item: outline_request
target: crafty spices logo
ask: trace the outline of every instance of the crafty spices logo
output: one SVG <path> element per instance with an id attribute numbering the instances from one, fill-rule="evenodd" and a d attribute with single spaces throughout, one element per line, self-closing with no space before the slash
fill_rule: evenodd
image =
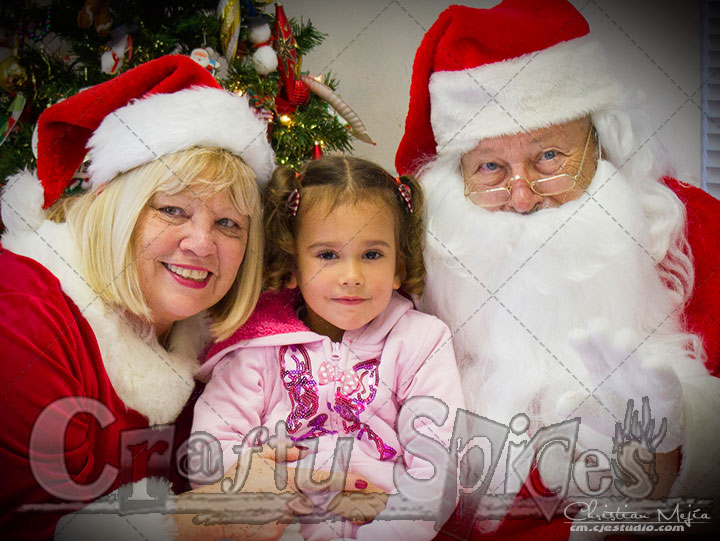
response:
<path id="1" fill-rule="evenodd" d="M 422 480 L 409 475 L 402 458 L 392 464 L 393 489 L 376 520 L 431 520 L 438 531 L 452 514 L 477 520 L 540 517 L 548 521 L 558 516 L 568 519 L 572 530 L 589 532 L 678 531 L 710 522 L 712 501 L 674 498 L 663 501 L 648 499 L 658 481 L 655 465 L 655 451 L 668 430 L 666 418 L 656 427 L 647 397 L 638 411 L 629 399 L 624 421 L 616 424 L 611 457 L 598 450 L 576 448 L 580 418 L 539 429 L 528 441 L 509 441 L 509 433 L 522 434 L 529 426 L 528 416 L 518 413 L 507 426 L 462 409 L 452 412 L 441 400 L 423 395 L 406 401 L 398 418 L 398 441 L 405 454 L 432 464 L 434 474 Z M 101 475 L 91 484 L 78 484 L 72 479 L 64 464 L 64 429 L 77 413 L 93 415 L 102 427 L 113 421 L 99 401 L 85 399 L 60 399 L 43 413 L 34 427 L 29 459 L 37 481 L 47 492 L 65 502 L 23 505 L 20 511 L 77 512 L 85 514 L 192 514 L 197 524 L 266 524 L 274 521 L 312 523 L 341 520 L 378 503 L 379 494 L 347 491 L 346 484 L 356 437 L 338 437 L 333 455 L 317 463 L 319 438 L 293 438 L 283 420 L 276 423 L 274 435 L 264 425 L 249 432 L 241 444 L 231 448 L 238 459 L 230 468 L 224 468 L 222 442 L 206 432 L 193 433 L 173 456 L 175 427 L 134 429 L 121 432 L 120 469 L 105 463 Z M 167 485 L 148 480 L 174 467 L 196 486 L 215 485 L 220 491 L 208 492 L 196 491 L 176 496 L 168 492 Z M 254 468 L 272 461 L 276 493 L 254 490 L 247 483 Z M 450 445 L 441 443 L 416 427 L 440 426 L 454 413 L 455 417 Z M 126 480 L 117 491 L 102 497 L 124 472 L 147 471 L 147 475 L 135 484 Z M 554 471 L 557 484 L 540 487 L 529 471 Z M 518 515 L 507 513 L 521 490 L 529 495 Z M 501 472 L 505 491 L 489 493 L 490 482 Z M 286 463 L 287 452 L 295 446 L 304 450 L 298 462 Z M 272 458 L 262 454 L 272 449 Z"/>

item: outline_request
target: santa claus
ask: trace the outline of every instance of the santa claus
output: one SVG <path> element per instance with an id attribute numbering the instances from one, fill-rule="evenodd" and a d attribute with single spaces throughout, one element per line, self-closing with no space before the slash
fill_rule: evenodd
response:
<path id="1" fill-rule="evenodd" d="M 716 415 L 720 402 L 720 346 L 720 305 L 718 295 L 720 258 L 712 243 L 720 231 L 720 202 L 700 190 L 672 179 L 672 166 L 655 151 L 653 134 L 643 131 L 625 88 L 612 76 L 604 54 L 581 14 L 567 1 L 506 0 L 490 10 L 453 6 L 444 11 L 426 34 L 416 54 L 405 133 L 395 158 L 399 174 L 419 174 L 428 197 L 427 284 L 421 307 L 445 320 L 452 330 L 468 406 L 475 413 L 512 428 L 508 439 L 528 442 L 540 429 L 580 418 L 573 459 L 589 448 L 613 459 L 621 443 L 629 399 L 637 411 L 645 396 L 656 424 L 640 443 L 655 456 L 651 496 L 716 496 L 720 473 L 714 444 L 720 436 Z M 490 493 L 516 494 L 527 475 L 534 480 L 532 487 L 561 485 L 568 468 L 554 460 L 508 461 L 506 446 L 491 475 Z M 570 526 L 554 522 L 552 535 L 566 536 Z M 494 530 L 498 524 L 476 519 L 474 528 Z M 506 520 L 497 534 L 517 530 L 518 525 Z M 576 483 L 570 483 L 568 494 L 587 495 Z M 540 475 L 529 473 L 533 463 Z"/>

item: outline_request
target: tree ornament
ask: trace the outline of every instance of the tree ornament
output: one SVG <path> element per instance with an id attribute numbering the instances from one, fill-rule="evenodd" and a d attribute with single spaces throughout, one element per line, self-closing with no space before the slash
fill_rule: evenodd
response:
<path id="1" fill-rule="evenodd" d="M 283 87 L 283 92 L 288 100 L 292 100 L 294 91 L 295 71 L 297 59 L 296 43 L 288 20 L 281 4 L 277 2 L 275 16 L 274 41 L 279 63 L 278 67 Z"/>
<path id="2" fill-rule="evenodd" d="M 249 17 L 246 19 L 249 30 L 249 40 L 255 49 L 252 55 L 252 62 L 254 70 L 262 75 L 266 75 L 276 70 L 278 66 L 278 57 L 271 45 L 272 43 L 272 35 L 269 23 L 267 17 L 262 15 L 255 17 Z"/>
<path id="3" fill-rule="evenodd" d="M 46 37 L 49 31 L 50 25 L 50 5 L 48 5 L 46 12 L 45 20 L 43 25 L 38 25 L 33 21 L 27 23 L 27 27 L 25 27 L 21 22 L 18 29 L 19 43 L 22 43 L 25 36 L 29 37 L 33 42 L 37 43 Z"/>
<path id="4" fill-rule="evenodd" d="M 28 81 L 28 76 L 26 70 L 21 64 L 17 56 L 12 55 L 4 59 L 0 64 L 0 87 L 10 92 L 16 92 L 25 86 Z"/>
<path id="5" fill-rule="evenodd" d="M 190 57 L 201 66 L 210 72 L 213 76 L 217 76 L 220 65 L 217 59 L 212 57 L 216 56 L 211 48 L 196 48 L 191 52 Z"/>
<path id="6" fill-rule="evenodd" d="M 217 54 L 215 50 L 211 47 L 205 47 L 209 57 L 209 62 L 212 75 L 218 79 L 225 79 L 228 75 L 228 64 L 224 57 Z"/>
<path id="7" fill-rule="evenodd" d="M 22 114 L 27 102 L 26 98 L 22 93 L 18 93 L 11 103 L 8 109 L 8 116 L 7 118 L 0 127 L 0 145 L 2 145 L 5 141 L 14 127 L 16 126 L 19 119 Z"/>
<path id="8" fill-rule="evenodd" d="M 294 86 L 292 98 L 291 103 L 296 106 L 300 106 L 304 105 L 309 101 L 310 95 L 310 91 L 308 86 L 303 80 L 296 79 L 294 82 Z"/>
<path id="9" fill-rule="evenodd" d="M 114 75 L 118 73 L 122 66 L 124 61 L 125 55 L 127 52 L 127 59 L 130 60 L 132 56 L 132 39 L 130 35 L 127 31 L 127 27 L 124 26 L 114 30 L 111 34 L 114 39 L 105 46 L 109 49 L 104 52 L 101 57 L 101 71 L 107 74 Z"/>
<path id="10" fill-rule="evenodd" d="M 230 64 L 236 55 L 240 29 L 240 0 L 220 0 L 218 5 L 217 14 L 221 21 L 220 36 L 221 44 L 224 56 Z"/>
<path id="11" fill-rule="evenodd" d="M 315 141 L 314 146 L 312 152 L 312 160 L 316 160 L 320 159 L 323 155 L 322 146 L 321 142 Z"/>
<path id="12" fill-rule="evenodd" d="M 269 128 L 273 122 L 274 116 L 273 112 L 263 108 L 258 108 L 256 107 L 252 109 L 256 117 L 264 121 L 268 124 Z"/>
<path id="13" fill-rule="evenodd" d="M 105 37 L 110 34 L 113 21 L 110 11 L 110 5 L 109 0 L 85 0 L 84 5 L 78 13 L 77 19 L 77 23 L 79 27 L 86 30 L 93 26 L 100 37 Z"/>
<path id="14" fill-rule="evenodd" d="M 190 57 L 197 63 L 202 67 L 208 69 L 210 66 L 210 60 L 209 55 L 206 49 L 202 48 L 196 48 L 191 52 Z"/>
<path id="15" fill-rule="evenodd" d="M 253 111 L 254 115 L 265 122 L 266 122 L 268 139 L 272 142 L 273 121 L 275 116 L 273 112 L 267 109 L 260 107 L 253 107 Z"/>
<path id="16" fill-rule="evenodd" d="M 323 99 L 333 107 L 349 124 L 352 129 L 354 136 L 361 141 L 375 145 L 369 135 L 362 121 L 352 108 L 333 92 L 331 88 L 317 80 L 307 75 L 301 74 L 299 78 L 301 81 L 305 82 L 311 91 Z"/>

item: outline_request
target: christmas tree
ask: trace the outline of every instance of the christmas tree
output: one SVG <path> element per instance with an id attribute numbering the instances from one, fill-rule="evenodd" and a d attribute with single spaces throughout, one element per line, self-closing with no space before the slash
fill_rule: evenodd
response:
<path id="1" fill-rule="evenodd" d="M 307 21 L 287 19 L 281 5 L 273 8 L 258 0 L 181 0 L 169 3 L 140 0 L 87 0 L 69 4 L 38 0 L 0 7 L 3 23 L 0 29 L 0 103 L 0 183 L 20 168 L 34 165 L 32 134 L 38 117 L 45 108 L 85 88 L 105 81 L 141 63 L 166 54 L 187 54 L 209 70 L 228 91 L 247 94 L 259 114 L 269 120 L 268 134 L 279 164 L 295 167 L 327 151 L 349 151 L 353 136 L 371 143 L 360 120 L 335 93 L 338 83 L 329 72 L 322 78 L 312 78 L 301 70 L 302 58 L 323 41 L 326 36 Z"/>

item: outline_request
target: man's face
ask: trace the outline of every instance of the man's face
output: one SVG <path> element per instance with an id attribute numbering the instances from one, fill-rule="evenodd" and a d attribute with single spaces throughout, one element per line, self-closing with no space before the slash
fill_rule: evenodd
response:
<path id="1" fill-rule="evenodd" d="M 460 157 L 466 192 L 478 192 L 483 190 L 508 186 L 510 190 L 510 196 L 506 203 L 487 209 L 528 213 L 544 208 L 557 207 L 567 202 L 578 198 L 590 182 L 595 172 L 597 160 L 597 149 L 590 119 L 586 117 L 565 123 L 526 132 L 481 140 L 476 147 Z M 557 195 L 540 195 L 532 190 L 530 183 L 539 179 L 551 177 L 563 173 L 576 177 L 578 182 L 572 189 Z"/>

